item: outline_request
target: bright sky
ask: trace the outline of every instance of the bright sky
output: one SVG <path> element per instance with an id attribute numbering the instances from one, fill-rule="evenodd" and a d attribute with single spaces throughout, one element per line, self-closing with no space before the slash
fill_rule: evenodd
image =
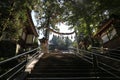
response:
<path id="1" fill-rule="evenodd" d="M 70 33 L 74 31 L 75 30 L 69 30 L 69 27 L 71 26 L 69 26 L 64 23 L 61 23 L 57 25 L 60 31 L 58 32 L 63 33 Z M 53 34 L 59 36 L 63 37 L 61 36 L 66 37 L 68 36 L 73 42 L 75 34 L 69 35 L 59 35 L 54 33 L 53 32 L 51 36 L 50 34 L 50 41 L 52 38 Z M 71 39 L 71 37 L 72 37 L 72 38 Z"/>
<path id="2" fill-rule="evenodd" d="M 58 32 L 65 33 L 69 33 L 75 31 L 73 30 L 68 30 L 70 26 L 69 26 L 64 23 L 61 23 L 57 25 L 60 31 Z M 51 40 L 53 36 L 53 34 L 59 36 L 63 37 L 61 36 L 66 37 L 68 36 L 73 42 L 75 34 L 69 35 L 60 35 L 53 33 L 51 34 L 50 35 L 49 40 Z M 33 10 L 32 13 L 31 13 L 34 25 L 37 26 L 37 23 L 34 16 L 35 16 L 35 14 Z M 43 36 L 41 31 L 40 30 L 39 38 L 42 38 Z"/>

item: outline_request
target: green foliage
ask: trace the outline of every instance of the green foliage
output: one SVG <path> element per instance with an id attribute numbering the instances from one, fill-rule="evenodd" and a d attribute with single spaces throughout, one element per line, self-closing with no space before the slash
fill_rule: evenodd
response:
<path id="1" fill-rule="evenodd" d="M 50 27 L 54 29 L 58 30 L 58 29 L 56 25 L 57 24 L 61 22 L 62 22 L 62 16 L 61 16 L 63 13 L 65 9 L 64 8 L 62 2 L 64 0 L 40 0 L 40 5 L 39 3 L 36 7 L 36 12 L 39 13 L 38 17 L 36 18 L 40 19 L 39 18 L 41 19 L 37 22 L 40 22 L 38 23 L 42 25 L 38 26 L 41 27 L 39 29 L 43 28 L 44 27 Z M 49 30 L 45 29 L 45 34 L 44 34 L 47 39 L 49 35 Z"/>
<path id="2" fill-rule="evenodd" d="M 27 20 L 27 15 L 26 17 L 27 9 L 33 9 L 33 7 L 36 3 L 38 1 L 30 0 L 16 0 L 18 1 L 14 0 L 10 1 L 6 0 L 1 0 L 0 3 L 0 39 L 2 39 L 2 37 L 4 34 L 5 32 L 6 34 L 8 39 L 11 39 L 18 40 L 21 30 L 25 25 Z"/>
<path id="3" fill-rule="evenodd" d="M 99 12 L 105 12 L 103 11 L 108 10 L 110 14 L 119 14 L 120 13 L 119 8 L 120 10 L 120 1 L 118 0 L 104 0 L 106 1 L 102 0 L 99 0 L 98 3 L 100 4 L 97 9 L 98 9 Z"/>
<path id="4" fill-rule="evenodd" d="M 65 0 L 64 6 L 66 10 L 65 13 L 67 13 L 63 15 L 65 15 L 64 20 L 66 20 L 67 21 L 69 25 L 73 25 L 72 29 L 73 27 L 76 31 L 77 29 L 78 35 L 79 36 L 81 32 L 82 34 L 83 32 L 84 36 L 88 36 L 90 37 L 89 40 L 90 38 L 92 43 L 92 40 L 93 42 L 92 37 L 94 33 L 93 31 L 96 31 L 99 24 L 102 20 L 107 18 L 112 14 L 118 14 L 120 13 L 119 9 L 120 1 L 118 0 L 113 0 L 115 1 L 109 0 L 104 0 L 106 1 L 102 0 L 81 0 L 83 1 L 78 0 L 74 1 L 76 0 L 71 0 L 67 1 Z"/>
<path id="5" fill-rule="evenodd" d="M 37 1 L 31 0 L 17 0 L 19 1 L 14 0 L 10 1 L 6 0 L 1 0 L 0 3 L 0 36 L 1 38 L 3 34 L 5 31 L 9 39 L 18 39 L 19 36 L 21 31 L 21 28 L 25 26 L 27 21 L 27 18 L 26 13 L 27 9 L 33 9 L 39 14 L 37 17 L 40 23 L 40 27 L 52 27 L 53 29 L 57 29 L 57 26 L 54 26 L 58 23 L 63 22 L 67 22 L 68 25 L 72 25 L 71 29 L 72 28 L 75 28 L 73 29 L 78 30 L 78 35 L 80 35 L 80 33 L 84 33 L 86 37 L 87 36 L 92 36 L 94 31 L 96 30 L 99 23 L 99 22 L 108 17 L 112 14 L 120 14 L 120 10 L 119 4 L 120 6 L 120 1 L 118 0 L 35 0 Z M 44 29 L 47 35 L 49 34 L 49 31 L 46 29 Z M 106 13 L 108 14 L 105 14 Z"/>
<path id="6" fill-rule="evenodd" d="M 72 45 L 74 48 L 77 48 L 77 42 L 73 42 Z"/>
<path id="7" fill-rule="evenodd" d="M 120 10 L 119 4 L 120 6 L 120 1 L 118 0 L 35 0 L 37 1 L 31 0 L 17 0 L 19 1 L 14 0 L 10 1 L 6 0 L 1 0 L 0 3 L 0 27 L 0 37 L 5 32 L 9 33 L 9 37 L 17 39 L 20 31 L 22 27 L 26 24 L 27 19 L 26 12 L 27 9 L 33 9 L 40 14 L 38 16 L 37 18 L 39 19 L 40 17 L 40 21 L 39 21 L 41 25 L 40 27 L 45 27 L 47 26 L 57 29 L 57 27 L 55 25 L 60 22 L 67 22 L 69 26 L 70 25 L 73 25 L 73 29 L 74 27 L 79 32 L 78 34 L 82 32 L 87 36 L 89 35 L 90 37 L 93 33 L 93 30 L 96 30 L 98 23 L 107 17 L 112 14 L 119 14 L 120 12 L 119 8 Z M 105 12 L 108 12 L 108 14 L 105 14 Z M 7 31 L 10 30 L 9 32 Z"/>
<path id="8" fill-rule="evenodd" d="M 63 40 L 63 37 L 58 37 L 54 35 L 51 41 L 49 42 L 53 44 L 51 45 L 54 45 L 54 49 L 65 50 L 66 50 L 72 45 L 72 41 L 67 37 L 66 36 Z"/>

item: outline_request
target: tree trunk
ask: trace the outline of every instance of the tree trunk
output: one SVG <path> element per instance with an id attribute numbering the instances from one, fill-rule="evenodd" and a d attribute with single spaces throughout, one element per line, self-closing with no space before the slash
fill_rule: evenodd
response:
<path id="1" fill-rule="evenodd" d="M 45 31 L 45 34 L 44 35 L 47 40 L 45 44 L 46 44 L 46 48 L 45 46 L 46 50 L 45 48 L 47 54 L 48 53 L 49 53 L 48 49 L 49 50 L 48 40 L 49 42 L 49 32 L 50 32 L 48 28 L 49 28 L 50 20 L 50 16 L 48 16 L 47 21 L 46 27 L 47 27 Z"/>

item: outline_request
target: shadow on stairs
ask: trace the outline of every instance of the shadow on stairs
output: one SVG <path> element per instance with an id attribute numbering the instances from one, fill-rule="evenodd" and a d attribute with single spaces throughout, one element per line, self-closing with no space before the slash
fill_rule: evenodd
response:
<path id="1" fill-rule="evenodd" d="M 95 73 L 93 69 L 93 65 L 85 61 L 81 58 L 73 54 L 46 54 L 41 58 L 40 59 L 36 64 L 34 68 L 31 72 L 31 73 L 27 75 L 25 80 L 112 80 L 110 79 L 115 80 L 109 77 L 111 77 L 112 76 L 102 71 L 97 72 L 98 76 L 99 75 L 101 76 L 97 77 L 96 78 Z"/>

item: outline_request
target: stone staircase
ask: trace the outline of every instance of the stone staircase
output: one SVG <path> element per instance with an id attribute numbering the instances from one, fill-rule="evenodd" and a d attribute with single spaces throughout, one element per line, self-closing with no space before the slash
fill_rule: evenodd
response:
<path id="1" fill-rule="evenodd" d="M 28 74 L 25 80 L 109 80 L 113 79 L 111 80 L 117 80 L 113 78 L 112 79 L 111 75 L 101 70 L 98 70 L 95 75 L 95 73 L 93 67 L 93 65 L 89 63 L 86 60 L 85 62 L 82 58 L 75 56 L 77 55 L 69 54 L 47 54 L 45 55 L 41 58 L 40 59 L 36 64 L 34 68 L 31 72 L 32 73 Z"/>

